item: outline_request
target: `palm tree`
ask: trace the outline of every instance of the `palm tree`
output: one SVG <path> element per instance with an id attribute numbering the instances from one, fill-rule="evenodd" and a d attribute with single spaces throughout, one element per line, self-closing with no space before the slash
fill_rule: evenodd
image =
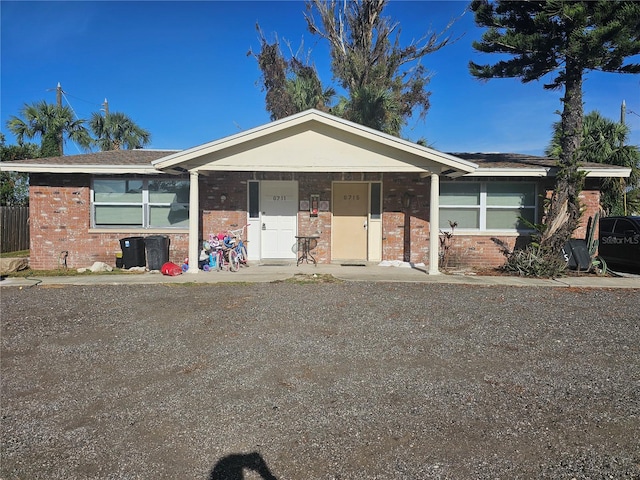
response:
<path id="1" fill-rule="evenodd" d="M 25 104 L 21 112 L 22 119 L 13 115 L 7 122 L 7 127 L 16 137 L 18 143 L 22 145 L 25 139 L 41 138 L 41 156 L 63 156 L 65 139 L 71 140 L 84 149 L 89 150 L 91 143 L 91 139 L 82 119 L 76 119 L 74 114 L 70 107 L 50 104 L 45 101 L 41 101 L 30 105 Z"/>
<path id="2" fill-rule="evenodd" d="M 640 215 L 640 187 L 637 187 L 627 193 L 626 203 L 627 209 L 627 214 L 632 215 Z"/>
<path id="3" fill-rule="evenodd" d="M 100 113 L 94 112 L 89 123 L 91 129 L 96 139 L 94 143 L 103 151 L 126 149 L 135 149 L 140 148 L 150 143 L 151 139 L 150 133 L 136 124 L 125 114 L 120 112 L 116 112 L 107 114 L 103 117 Z"/>
<path id="4" fill-rule="evenodd" d="M 624 195 L 627 187 L 636 188 L 640 187 L 640 149 L 634 145 L 626 145 L 631 131 L 627 125 L 613 121 L 604 117 L 597 111 L 593 111 L 584 117 L 581 147 L 579 153 L 579 161 L 601 163 L 631 168 L 631 176 L 627 179 L 607 178 L 603 179 L 601 191 L 601 206 L 608 215 L 625 215 Z M 544 153 L 549 156 L 558 158 L 560 151 L 560 123 L 556 122 L 554 126 L 554 135 L 551 143 Z"/>
<path id="5" fill-rule="evenodd" d="M 329 87 L 323 90 L 322 86 L 317 76 L 302 75 L 298 74 L 292 78 L 286 80 L 286 89 L 291 99 L 295 111 L 300 112 L 313 108 L 323 111 L 328 111 L 331 100 L 335 95 L 335 90 Z"/>
<path id="6" fill-rule="evenodd" d="M 361 86 L 351 91 L 351 98 L 342 97 L 339 103 L 334 109 L 334 113 L 353 122 L 396 136 L 400 136 L 400 131 L 403 124 L 403 118 L 397 96 L 392 91 L 377 87 L 371 86 Z"/>

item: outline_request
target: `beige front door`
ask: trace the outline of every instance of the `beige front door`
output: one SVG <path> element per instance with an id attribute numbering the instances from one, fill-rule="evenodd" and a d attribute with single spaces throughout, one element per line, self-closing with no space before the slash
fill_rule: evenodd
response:
<path id="1" fill-rule="evenodd" d="M 333 183 L 332 253 L 332 260 L 346 260 L 367 261 L 367 237 L 369 202 L 369 183 Z"/>

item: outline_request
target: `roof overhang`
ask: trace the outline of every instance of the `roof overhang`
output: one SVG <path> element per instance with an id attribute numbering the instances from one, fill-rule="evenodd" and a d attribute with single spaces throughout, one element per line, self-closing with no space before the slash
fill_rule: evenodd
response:
<path id="1" fill-rule="evenodd" d="M 153 162 L 153 166 L 159 170 L 171 172 L 188 170 L 197 172 L 220 171 L 354 172 L 436 173 L 451 177 L 461 176 L 476 171 L 476 164 L 333 116 L 316 110 L 308 110 L 299 114 L 159 159 Z"/>
<path id="2" fill-rule="evenodd" d="M 0 171 L 10 171 L 24 173 L 79 174 L 77 173 L 94 174 L 127 174 L 156 175 L 164 173 L 157 170 L 150 163 L 148 166 L 140 165 L 80 165 L 76 164 L 70 165 L 56 164 L 58 165 L 46 164 L 39 164 L 35 163 L 31 164 L 14 164 L 10 162 L 2 162 L 0 165 Z"/>
<path id="3" fill-rule="evenodd" d="M 557 167 L 520 168 L 485 168 L 479 167 L 477 170 L 467 175 L 469 177 L 534 177 L 538 178 L 543 177 L 555 177 L 557 171 Z M 609 166 L 604 166 L 600 168 L 596 167 L 579 167 L 578 170 L 582 172 L 586 172 L 586 177 L 591 178 L 628 178 L 631 174 L 631 168 Z"/>
<path id="4" fill-rule="evenodd" d="M 48 157 L 44 158 L 28 159 L 0 162 L 0 171 L 10 171 L 24 173 L 76 174 L 118 175 L 116 174 L 157 175 L 161 172 L 153 167 L 152 161 L 177 152 L 173 150 L 134 149 L 132 150 L 117 150 L 88 153 L 76 155 Z"/>

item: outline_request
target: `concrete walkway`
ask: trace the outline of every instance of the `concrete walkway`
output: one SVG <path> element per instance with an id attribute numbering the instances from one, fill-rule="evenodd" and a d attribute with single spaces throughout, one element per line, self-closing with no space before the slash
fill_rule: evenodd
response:
<path id="1" fill-rule="evenodd" d="M 628 275 L 616 277 L 600 277 L 590 274 L 552 279 L 541 279 L 512 276 L 481 276 L 465 274 L 455 275 L 448 274 L 428 275 L 423 267 L 416 268 L 372 265 L 362 266 L 322 265 L 315 266 L 304 264 L 297 266 L 293 264 L 257 264 L 241 268 L 239 272 L 222 271 L 187 273 L 174 277 L 170 277 L 154 272 L 130 272 L 119 274 L 87 274 L 72 276 L 28 277 L 4 277 L 0 282 L 0 287 L 24 287 L 54 285 L 108 285 L 131 284 L 188 283 L 224 283 L 234 282 L 243 283 L 284 281 L 289 279 L 312 280 L 314 275 L 320 276 L 328 275 L 344 281 L 434 283 L 448 284 L 532 286 L 550 287 L 599 288 L 640 288 L 640 275 Z"/>

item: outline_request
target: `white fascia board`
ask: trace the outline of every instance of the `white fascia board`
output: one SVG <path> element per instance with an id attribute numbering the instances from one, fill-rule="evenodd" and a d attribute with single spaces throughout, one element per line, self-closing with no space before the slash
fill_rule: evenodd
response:
<path id="1" fill-rule="evenodd" d="M 302 114 L 295 115 L 266 124 L 216 140 L 184 150 L 168 156 L 155 160 L 151 164 L 158 169 L 165 169 L 196 158 L 213 153 L 224 148 L 228 148 L 264 135 L 274 133 L 286 128 L 299 124 Z M 308 115 L 310 112 L 302 112 Z"/>
<path id="2" fill-rule="evenodd" d="M 465 175 L 468 177 L 544 177 L 549 176 L 549 168 L 526 168 L 528 169 L 520 168 L 484 168 L 480 167 L 475 172 Z"/>
<path id="3" fill-rule="evenodd" d="M 65 173 L 70 174 L 162 174 L 163 172 L 159 171 L 151 166 L 133 165 L 135 166 L 115 165 L 55 165 L 35 164 L 5 165 L 0 163 L 0 171 L 10 171 L 24 173 L 44 173 L 61 174 Z"/>
<path id="4" fill-rule="evenodd" d="M 479 167 L 475 163 L 441 152 L 417 144 L 404 139 L 387 134 L 337 117 L 330 116 L 322 112 L 315 112 L 319 116 L 325 119 L 325 123 L 331 125 L 339 124 L 341 129 L 366 138 L 406 151 L 406 152 L 425 157 L 432 161 L 469 173 L 474 171 Z"/>
<path id="5" fill-rule="evenodd" d="M 397 137 L 315 110 L 308 110 L 298 114 L 205 144 L 153 161 L 152 165 L 159 169 L 165 169 L 211 153 L 243 143 L 262 136 L 276 133 L 298 125 L 315 121 L 331 127 L 399 149 L 428 159 L 466 173 L 472 172 L 479 168 L 477 164 L 445 153 L 430 149 Z M 226 168 L 218 166 L 199 169 L 208 169 L 222 170 Z M 271 165 L 267 167 L 269 171 L 278 171 L 276 167 Z M 247 165 L 247 170 L 251 169 Z"/>
<path id="6" fill-rule="evenodd" d="M 240 165 L 224 164 L 218 161 L 214 164 L 201 167 L 195 170 L 200 173 L 210 171 L 251 171 L 288 172 L 293 171 L 297 172 L 314 173 L 326 173 L 330 172 L 334 173 L 347 172 L 371 172 L 394 173 L 431 173 L 431 170 L 410 165 L 402 166 L 376 166 L 358 165 L 326 166 L 297 164 L 294 170 L 291 165 L 261 164 Z"/>
<path id="7" fill-rule="evenodd" d="M 631 173 L 631 168 L 617 167 L 619 168 L 611 168 L 603 169 L 591 170 L 584 168 L 579 168 L 580 171 L 587 171 L 586 176 L 592 178 L 628 178 Z"/>
<path id="8" fill-rule="evenodd" d="M 484 168 L 480 167 L 475 172 L 465 175 L 468 177 L 550 177 L 555 176 L 556 167 L 552 168 Z M 631 175 L 631 169 L 620 167 L 619 168 L 593 169 L 580 168 L 577 170 L 585 172 L 587 177 L 592 178 L 618 178 L 622 177 L 627 178 Z"/>

